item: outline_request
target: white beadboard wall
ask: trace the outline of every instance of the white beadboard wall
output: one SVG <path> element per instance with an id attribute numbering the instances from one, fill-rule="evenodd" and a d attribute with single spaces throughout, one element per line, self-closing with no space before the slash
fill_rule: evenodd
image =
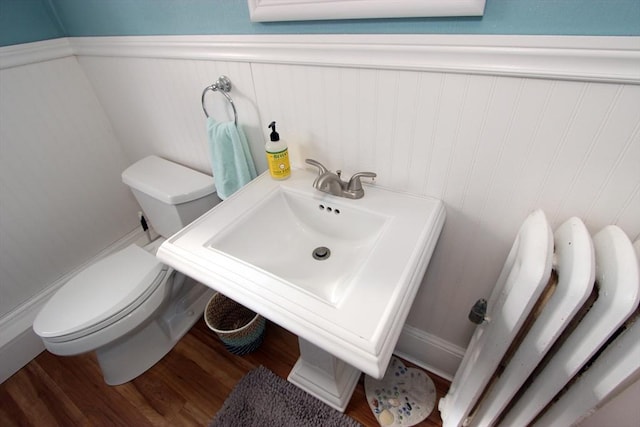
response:
<path id="1" fill-rule="evenodd" d="M 460 38 L 436 37 L 436 46 L 421 47 L 414 36 L 382 46 L 379 38 L 326 39 L 294 38 L 221 40 L 196 38 L 142 38 L 80 39 L 74 42 L 81 62 L 130 158 L 156 152 L 208 171 L 204 117 L 200 105 L 200 92 L 223 73 L 237 85 L 230 95 L 238 100 L 239 121 L 249 130 L 255 156 L 264 170 L 262 147 L 269 122 L 276 119 L 281 137 L 288 141 L 295 164 L 310 156 L 346 174 L 366 169 L 378 173 L 377 185 L 443 199 L 448 210 L 445 228 L 399 344 L 399 352 L 448 376 L 453 374 L 474 327 L 467 319 L 469 308 L 479 298 L 489 294 L 521 222 L 532 209 L 543 208 L 555 226 L 572 216 L 580 216 L 593 232 L 608 224 L 618 224 L 634 239 L 640 234 L 640 70 L 640 43 L 634 39 L 612 58 L 601 38 L 571 39 L 578 44 L 566 49 L 557 38 L 534 39 L 544 46 L 531 46 L 532 38 L 523 38 L 523 48 L 515 38 L 480 38 L 479 45 L 464 45 Z M 222 120 L 230 118 L 222 95 L 209 95 L 221 108 L 212 114 Z M 378 54 L 377 60 L 362 54 L 364 50 Z M 444 58 L 441 66 L 433 55 Z"/>
<path id="2" fill-rule="evenodd" d="M 30 326 L 41 305 L 59 280 L 136 227 L 138 207 L 127 187 L 122 184 L 120 174 L 129 163 L 93 90 L 77 60 L 70 52 L 60 57 L 6 68 L 3 60 L 0 75 L 0 382 L 20 366 L 21 349 L 12 347 L 11 342 L 21 347 L 25 341 L 26 355 L 33 357 L 45 347 L 31 335 Z M 55 50 L 61 43 L 37 44 Z"/>
<path id="3" fill-rule="evenodd" d="M 88 57 L 80 56 L 79 60 L 104 108 L 128 158 L 134 161 L 151 154 L 156 154 L 208 174 L 212 175 L 206 131 L 206 119 L 201 102 L 201 94 L 204 88 L 212 84 L 222 75 L 228 75 L 232 82 L 232 97 L 239 115 L 239 120 L 249 140 L 257 168 L 261 171 L 266 170 L 266 164 L 259 115 L 255 99 L 250 65 L 245 63 L 209 61 L 158 59 L 154 58 Z M 208 91 L 205 97 L 205 105 L 210 116 L 219 121 L 233 120 L 233 110 L 224 96 L 219 93 Z"/>
<path id="4" fill-rule="evenodd" d="M 478 36 L 412 36 L 217 36 L 81 38 L 68 40 L 98 100 L 87 108 L 104 112 L 114 133 L 103 145 L 119 140 L 126 164 L 153 152 L 205 172 L 210 172 L 204 117 L 199 100 L 203 89 L 223 74 L 231 78 L 240 123 L 247 132 L 259 170 L 265 170 L 263 147 L 269 122 L 276 119 L 281 136 L 289 142 L 293 162 L 300 165 L 305 157 L 312 157 L 346 174 L 361 170 L 378 172 L 377 185 L 441 198 L 447 206 L 447 222 L 397 348 L 400 354 L 447 377 L 453 376 L 473 329 L 466 316 L 474 300 L 489 294 L 521 222 L 532 209 L 543 208 L 555 226 L 571 216 L 582 217 L 592 232 L 608 224 L 619 224 L 632 239 L 640 236 L 640 45 L 639 38 Z M 207 94 L 208 111 L 218 120 L 229 120 L 232 114 L 222 94 Z"/>

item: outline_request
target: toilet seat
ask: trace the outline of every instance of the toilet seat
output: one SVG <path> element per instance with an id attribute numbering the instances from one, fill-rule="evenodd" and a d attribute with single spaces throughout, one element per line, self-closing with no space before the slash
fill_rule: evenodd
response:
<path id="1" fill-rule="evenodd" d="M 142 304 L 167 280 L 168 268 L 158 261 L 156 257 L 136 245 L 131 245 L 126 248 L 100 260 L 79 273 L 61 287 L 45 305 L 35 320 L 33 326 L 35 332 L 44 339 L 55 342 L 61 342 L 79 338 L 100 330 L 125 317 Z M 149 307 L 148 310 L 152 310 L 156 307 Z"/>

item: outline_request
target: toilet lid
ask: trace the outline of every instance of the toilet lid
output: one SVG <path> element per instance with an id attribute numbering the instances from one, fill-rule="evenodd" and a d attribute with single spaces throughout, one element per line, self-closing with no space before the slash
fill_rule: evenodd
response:
<path id="1" fill-rule="evenodd" d="M 142 295 L 162 272 L 164 266 L 155 256 L 135 245 L 131 245 L 126 248 L 100 260 L 82 271 L 62 286 L 45 305 L 34 321 L 33 328 L 40 337 L 57 337 L 77 332 L 109 319 L 128 307 Z"/>

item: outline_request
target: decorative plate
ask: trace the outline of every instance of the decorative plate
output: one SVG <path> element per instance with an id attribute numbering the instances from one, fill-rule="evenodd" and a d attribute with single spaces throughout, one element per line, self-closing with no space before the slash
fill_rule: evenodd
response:
<path id="1" fill-rule="evenodd" d="M 428 417 L 434 408 L 436 399 L 436 392 L 434 383 L 423 371 L 413 368 L 407 368 L 397 357 L 392 357 L 384 376 L 381 380 L 377 380 L 365 374 L 365 392 L 368 403 L 380 425 L 385 427 L 412 426 L 422 421 Z"/>

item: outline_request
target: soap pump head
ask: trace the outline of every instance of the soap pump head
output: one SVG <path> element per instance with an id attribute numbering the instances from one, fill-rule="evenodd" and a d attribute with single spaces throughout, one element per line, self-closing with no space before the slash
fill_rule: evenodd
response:
<path id="1" fill-rule="evenodd" d="M 271 125 L 267 126 L 272 129 L 272 131 L 270 135 L 270 140 L 273 141 L 279 141 L 280 139 L 279 135 L 276 131 L 276 122 L 274 121 L 269 124 Z"/>

